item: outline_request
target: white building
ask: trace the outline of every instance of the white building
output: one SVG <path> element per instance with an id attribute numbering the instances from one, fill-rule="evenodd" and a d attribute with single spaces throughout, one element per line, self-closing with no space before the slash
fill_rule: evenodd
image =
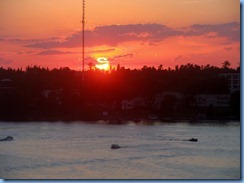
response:
<path id="1" fill-rule="evenodd" d="M 202 107 L 206 107 L 210 106 L 217 107 L 229 107 L 230 105 L 230 95 L 225 95 L 227 94 L 220 95 L 200 94 L 201 95 L 196 95 L 195 98 L 195 106 Z"/>
<path id="2" fill-rule="evenodd" d="M 223 73 L 225 74 L 220 74 L 221 77 L 226 77 L 228 80 L 228 84 L 230 93 L 232 93 L 236 91 L 239 91 L 240 89 L 240 73 Z"/>

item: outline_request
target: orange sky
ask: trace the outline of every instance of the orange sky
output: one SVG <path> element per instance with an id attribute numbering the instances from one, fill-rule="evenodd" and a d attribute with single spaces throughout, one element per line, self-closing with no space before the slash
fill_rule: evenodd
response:
<path id="1" fill-rule="evenodd" d="M 208 64 L 220 66 L 223 61 L 228 60 L 232 63 L 231 67 L 237 67 L 240 63 L 240 2 L 237 0 L 122 0 L 86 0 L 86 67 L 89 62 L 96 63 L 97 57 L 107 57 L 111 64 L 115 65 L 119 64 L 126 67 L 136 68 L 140 68 L 147 65 L 156 67 L 161 64 L 166 67 L 189 63 L 204 65 Z M 51 68 L 58 67 L 68 67 L 81 71 L 81 30 L 82 0 L 0 0 L 0 66 L 16 68 L 20 67 L 24 68 L 29 65 L 38 65 Z"/>

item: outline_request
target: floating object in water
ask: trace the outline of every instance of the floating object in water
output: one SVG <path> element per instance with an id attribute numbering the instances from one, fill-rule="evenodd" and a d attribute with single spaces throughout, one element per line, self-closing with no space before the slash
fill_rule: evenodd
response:
<path id="1" fill-rule="evenodd" d="M 192 138 L 187 141 L 196 142 L 199 140 L 195 138 Z"/>
<path id="2" fill-rule="evenodd" d="M 117 144 L 112 144 L 111 147 L 111 149 L 117 149 L 122 148 Z"/>
<path id="3" fill-rule="evenodd" d="M 199 140 L 196 138 L 193 138 L 189 139 L 183 139 L 185 140 L 179 139 L 168 139 L 171 141 L 184 141 L 197 142 Z"/>
<path id="4" fill-rule="evenodd" d="M 11 141 L 15 139 L 11 136 L 8 136 L 2 139 L 0 139 L 0 141 Z"/>

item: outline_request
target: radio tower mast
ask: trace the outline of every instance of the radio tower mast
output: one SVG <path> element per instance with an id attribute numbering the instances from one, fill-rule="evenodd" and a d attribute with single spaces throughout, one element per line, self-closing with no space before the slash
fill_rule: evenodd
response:
<path id="1" fill-rule="evenodd" d="M 82 71 L 84 74 L 84 67 L 85 53 L 85 0 L 83 0 L 82 6 L 83 4 L 83 8 L 82 11 L 83 9 L 82 20 Z"/>

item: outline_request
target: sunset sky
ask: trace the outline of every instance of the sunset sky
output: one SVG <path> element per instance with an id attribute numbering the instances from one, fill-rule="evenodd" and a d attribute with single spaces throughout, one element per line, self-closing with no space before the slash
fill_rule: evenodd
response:
<path id="1" fill-rule="evenodd" d="M 96 59 L 100 57 L 105 57 L 113 66 L 119 65 L 132 68 L 140 68 L 146 65 L 156 67 L 161 64 L 166 68 L 188 63 L 219 66 L 226 60 L 230 61 L 233 68 L 240 66 L 240 0 L 86 0 L 86 21 L 85 42 L 86 46 L 85 59 L 87 69 L 89 61 L 96 64 Z M 82 38 L 81 34 L 82 6 L 82 0 L 0 0 L 0 67 L 9 68 L 17 68 L 35 65 L 52 68 L 69 67 L 76 70 L 82 70 L 81 50 Z"/>

